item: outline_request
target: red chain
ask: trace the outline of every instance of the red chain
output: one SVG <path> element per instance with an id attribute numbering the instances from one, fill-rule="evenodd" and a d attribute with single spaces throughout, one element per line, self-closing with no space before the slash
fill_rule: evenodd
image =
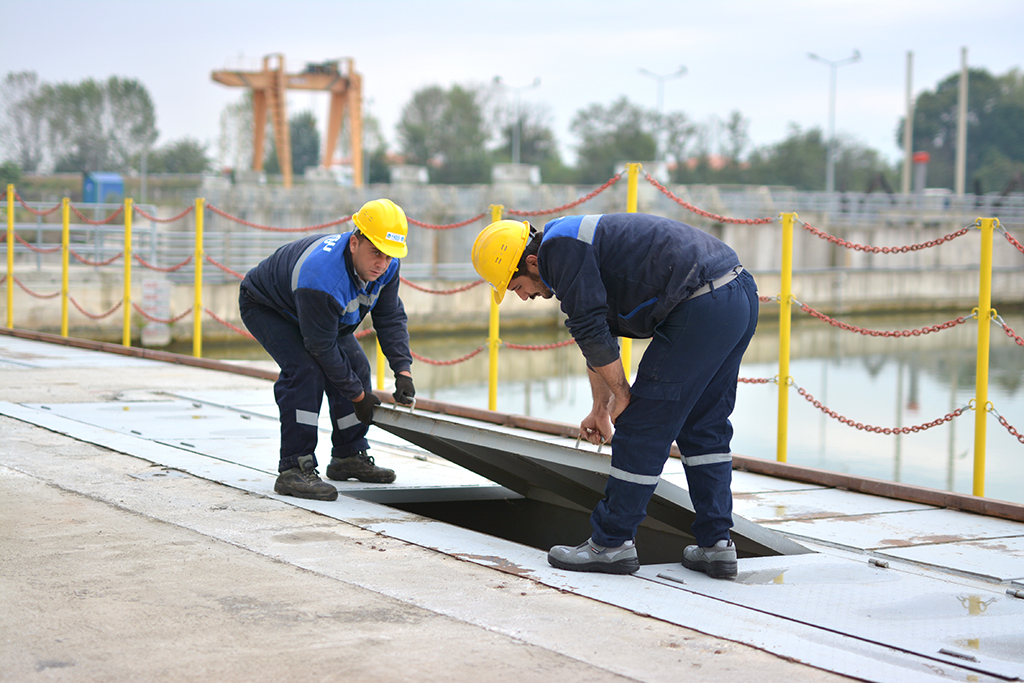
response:
<path id="1" fill-rule="evenodd" d="M 204 259 L 223 271 L 235 277 L 240 280 L 243 280 L 245 276 L 216 261 L 216 260 L 209 256 L 204 255 Z"/>
<path id="2" fill-rule="evenodd" d="M 770 297 L 766 296 L 759 296 L 758 298 L 760 302 L 764 303 L 779 302 L 781 297 L 779 296 Z"/>
<path id="3" fill-rule="evenodd" d="M 762 384 L 775 383 L 778 381 L 774 378 L 747 378 L 739 377 L 737 381 L 740 383 L 757 384 Z"/>
<path id="4" fill-rule="evenodd" d="M 668 197 L 681 206 L 692 212 L 707 218 L 713 219 L 719 222 L 750 225 L 774 223 L 775 218 L 740 219 L 732 218 L 714 214 L 696 207 L 675 195 L 662 185 L 647 172 L 645 171 L 645 176 L 649 183 L 653 185 Z"/>
<path id="5" fill-rule="evenodd" d="M 560 342 L 541 345 L 523 345 L 503 342 L 504 346 L 511 349 L 533 351 L 547 350 L 559 348 L 575 344 L 574 338 Z"/>
<path id="6" fill-rule="evenodd" d="M 866 252 L 887 254 L 894 253 L 906 253 L 940 245 L 963 235 L 970 231 L 974 226 L 968 226 L 948 235 L 925 243 L 896 247 L 878 247 L 853 243 L 826 233 L 802 221 L 798 221 L 804 228 L 816 236 L 843 247 Z"/>
<path id="7" fill-rule="evenodd" d="M 897 331 L 880 331 L 863 328 L 836 320 L 800 302 L 796 302 L 803 311 L 818 319 L 844 330 L 858 333 L 866 336 L 900 338 L 904 337 L 919 336 L 930 333 L 950 329 L 966 322 L 974 316 L 962 316 L 944 323 L 920 329 Z"/>
<path id="8" fill-rule="evenodd" d="M 996 415 L 998 422 L 1007 429 L 1009 433 L 1013 436 L 1024 445 L 1024 436 L 1020 433 L 1012 426 L 1008 422 L 1003 416 L 999 414 L 993 409 L 990 410 Z"/>
<path id="9" fill-rule="evenodd" d="M 255 341 L 255 337 L 249 332 L 234 325 L 213 313 L 209 308 L 204 307 L 203 310 L 211 317 L 219 323 L 235 332 Z"/>
<path id="10" fill-rule="evenodd" d="M 194 210 L 195 206 L 191 205 L 179 214 L 173 217 L 164 219 L 158 218 L 149 214 L 143 210 L 137 205 L 133 203 L 133 210 L 143 217 L 153 222 L 162 223 L 168 223 L 176 221 L 182 218 Z"/>
<path id="11" fill-rule="evenodd" d="M 36 210 L 29 207 L 16 191 L 14 195 L 24 208 L 36 216 L 46 216 L 51 214 L 61 208 L 63 202 L 58 202 L 55 206 L 47 210 L 43 211 Z"/>
<path id="12" fill-rule="evenodd" d="M 624 173 L 620 172 L 611 178 L 598 188 L 590 193 L 570 203 L 552 209 L 531 211 L 513 210 L 507 210 L 506 213 L 513 216 L 537 216 L 548 215 L 562 212 L 575 207 L 592 199 L 619 181 L 622 177 Z"/>
<path id="13" fill-rule="evenodd" d="M 61 249 L 62 245 L 58 245 L 51 248 L 46 248 L 36 247 L 26 241 L 15 233 L 15 239 L 35 253 L 53 253 Z"/>
<path id="14" fill-rule="evenodd" d="M 161 272 L 173 272 L 192 262 L 193 257 L 191 255 L 183 261 L 173 266 L 167 267 L 159 267 L 149 263 L 136 253 L 133 252 L 133 257 L 143 266 L 148 269 Z"/>
<path id="15" fill-rule="evenodd" d="M 485 211 L 467 220 L 457 223 L 440 225 L 421 222 L 417 220 L 409 218 L 408 222 L 422 228 L 436 230 L 446 230 L 458 228 L 475 222 L 488 215 L 490 213 Z"/>
<path id="16" fill-rule="evenodd" d="M 1019 346 L 1024 346 L 1024 338 L 1017 334 L 1007 325 L 999 317 L 996 321 L 1003 329 L 1006 334 L 1010 337 L 1014 339 Z"/>
<path id="17" fill-rule="evenodd" d="M 1005 230 L 1001 230 L 1003 233 L 1005 238 L 1020 251 L 1024 254 L 1024 245 L 1013 237 L 1007 232 Z"/>
<path id="18" fill-rule="evenodd" d="M 310 226 L 294 228 L 287 228 L 277 227 L 259 224 L 245 220 L 227 213 L 212 204 L 206 204 L 207 208 L 218 215 L 246 226 L 268 231 L 289 233 L 298 232 L 307 232 L 317 230 L 342 224 L 351 220 L 352 216 L 346 216 L 337 220 Z"/>
<path id="19" fill-rule="evenodd" d="M 81 263 L 91 266 L 105 266 L 119 259 L 123 256 L 123 252 L 120 252 L 116 255 L 105 261 L 92 261 L 80 255 L 74 250 L 69 248 L 69 252 Z"/>
<path id="20" fill-rule="evenodd" d="M 95 221 L 87 218 L 76 208 L 74 204 L 70 204 L 70 209 L 84 222 L 91 225 L 99 225 L 108 224 L 118 217 L 124 210 L 124 206 L 122 205 L 113 213 L 103 220 Z"/>
<path id="21" fill-rule="evenodd" d="M 411 287 L 416 290 L 432 294 L 444 295 L 448 295 L 457 293 L 471 289 L 485 282 L 483 279 L 478 280 L 458 288 L 445 290 L 434 290 L 423 287 L 403 277 L 400 277 L 401 282 Z"/>
<path id="22" fill-rule="evenodd" d="M 448 366 L 467 361 L 482 352 L 488 345 L 485 343 L 472 352 L 459 358 L 447 361 L 443 361 L 433 360 L 422 356 L 412 351 L 411 355 L 416 359 L 431 365 L 440 366 Z"/>
<path id="23" fill-rule="evenodd" d="M 49 299 L 57 297 L 61 294 L 60 290 L 50 294 L 40 294 L 31 290 L 27 287 L 16 277 L 14 277 L 14 282 L 29 295 L 35 298 L 42 299 Z M 4 280 L 6 280 L 6 276 L 4 276 Z"/>
<path id="24" fill-rule="evenodd" d="M 353 335 L 355 339 L 359 339 L 375 333 L 375 330 L 372 328 L 368 328 L 358 332 Z"/>
<path id="25" fill-rule="evenodd" d="M 842 423 L 860 430 L 887 435 L 917 433 L 950 421 L 969 409 L 969 405 L 959 408 L 941 418 L 925 424 L 898 428 L 880 427 L 864 424 L 843 416 L 828 408 L 803 389 L 795 385 L 799 394 L 824 413 Z"/>
<path id="26" fill-rule="evenodd" d="M 74 298 L 69 295 L 69 299 L 76 309 L 86 316 L 92 319 L 97 320 L 110 316 L 121 307 L 124 302 L 123 299 L 121 300 L 106 312 L 99 314 L 91 314 L 81 307 Z"/>
<path id="27" fill-rule="evenodd" d="M 150 321 L 159 323 L 170 324 L 176 323 L 188 315 L 191 314 L 194 309 L 191 307 L 180 315 L 168 319 L 164 319 L 151 315 L 145 311 L 136 303 L 132 301 L 132 306 L 141 316 Z"/>

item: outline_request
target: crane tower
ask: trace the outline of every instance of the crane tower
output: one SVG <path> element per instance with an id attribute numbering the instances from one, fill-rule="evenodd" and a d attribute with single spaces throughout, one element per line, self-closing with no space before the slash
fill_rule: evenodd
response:
<path id="1" fill-rule="evenodd" d="M 292 89 L 328 91 L 331 95 L 328 124 L 322 166 L 331 167 L 343 117 L 347 109 L 351 139 L 353 179 L 355 187 L 362 187 L 361 75 L 354 71 L 354 59 L 345 59 L 345 71 L 341 67 L 341 60 L 307 65 L 303 73 L 286 74 L 284 54 L 272 54 L 264 57 L 262 70 L 249 72 L 224 70 L 214 71 L 211 76 L 214 81 L 228 86 L 249 88 L 253 94 L 254 131 L 253 170 L 263 170 L 264 131 L 269 110 L 285 188 L 292 187 L 292 157 L 286 105 L 286 91 Z"/>

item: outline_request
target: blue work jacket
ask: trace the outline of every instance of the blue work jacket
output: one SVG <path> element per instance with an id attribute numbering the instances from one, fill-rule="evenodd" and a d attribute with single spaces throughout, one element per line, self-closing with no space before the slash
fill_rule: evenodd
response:
<path id="1" fill-rule="evenodd" d="M 623 213 L 561 217 L 546 224 L 538 254 L 538 268 L 543 282 L 554 294 L 567 318 L 566 323 L 590 367 L 602 367 L 620 358 L 616 337 L 648 338 L 673 309 L 700 287 L 724 275 L 740 264 L 734 249 L 699 229 L 671 219 L 646 214 Z"/>
<path id="2" fill-rule="evenodd" d="M 256 301 L 277 311 L 299 327 L 305 348 L 319 363 L 328 379 L 347 397 L 354 398 L 364 391 L 362 385 L 347 359 L 339 351 L 337 339 L 352 333 L 369 312 L 382 350 L 394 372 L 409 371 L 412 363 L 406 315 L 399 293 L 400 259 L 393 259 L 384 273 L 375 282 L 360 281 L 354 270 L 349 244 L 352 232 L 340 234 L 310 236 L 285 245 L 248 272 L 241 284 Z"/>

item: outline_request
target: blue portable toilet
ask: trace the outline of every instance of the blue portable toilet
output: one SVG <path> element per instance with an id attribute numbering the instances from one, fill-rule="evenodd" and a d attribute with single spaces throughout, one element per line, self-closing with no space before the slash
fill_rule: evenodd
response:
<path id="1" fill-rule="evenodd" d="M 124 179 L 119 173 L 99 172 L 88 172 L 83 175 L 83 203 L 121 203 L 124 198 Z"/>

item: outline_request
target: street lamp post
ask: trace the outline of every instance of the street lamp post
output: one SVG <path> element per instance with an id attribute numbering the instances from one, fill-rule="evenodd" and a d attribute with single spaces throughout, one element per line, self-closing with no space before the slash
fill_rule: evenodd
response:
<path id="1" fill-rule="evenodd" d="M 520 158 L 521 124 L 520 99 L 520 92 L 527 89 L 531 89 L 539 86 L 541 81 L 539 77 L 535 78 L 532 83 L 522 86 L 514 87 L 505 85 L 501 76 L 495 76 L 494 82 L 513 91 L 515 95 L 515 121 L 512 130 L 512 164 L 520 164 Z"/>
<path id="2" fill-rule="evenodd" d="M 666 80 L 683 76 L 688 72 L 686 66 L 680 66 L 679 69 L 672 73 L 664 75 L 656 74 L 642 67 L 638 70 L 643 74 L 650 76 L 657 80 L 657 108 L 659 116 L 663 115 L 663 104 L 664 84 Z M 658 144 L 659 149 L 655 155 L 660 157 L 660 151 L 661 143 L 659 138 Z"/>
<path id="3" fill-rule="evenodd" d="M 809 58 L 830 65 L 829 124 L 826 177 L 826 192 L 830 194 L 835 191 L 835 158 L 836 152 L 835 127 L 836 74 L 839 66 L 859 61 L 861 57 L 859 50 L 855 49 L 851 57 L 840 60 L 829 60 L 812 53 L 808 53 Z"/>

